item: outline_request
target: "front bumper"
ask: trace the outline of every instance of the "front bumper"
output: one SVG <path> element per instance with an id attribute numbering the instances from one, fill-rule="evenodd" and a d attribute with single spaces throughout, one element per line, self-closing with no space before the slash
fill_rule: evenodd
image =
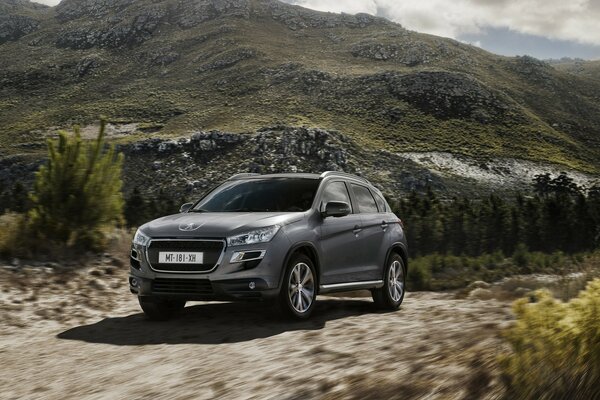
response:
<path id="1" fill-rule="evenodd" d="M 132 253 L 129 283 L 131 293 L 140 296 L 180 297 L 189 300 L 266 300 L 277 296 L 279 292 L 279 283 L 286 255 L 285 249 L 289 248 L 287 237 L 278 235 L 272 242 L 245 246 L 225 247 L 217 265 L 208 272 L 170 272 L 153 270 L 148 262 L 146 249 L 135 244 L 132 248 Z M 235 262 L 236 256 L 238 252 L 261 253 L 261 259 L 247 262 Z"/>
<path id="2" fill-rule="evenodd" d="M 220 281 L 211 281 L 207 279 L 193 279 L 177 277 L 150 279 L 130 275 L 129 279 L 130 289 L 131 293 L 141 297 L 172 297 L 183 298 L 187 300 L 206 301 L 227 301 L 238 300 L 253 301 L 268 300 L 277 297 L 279 292 L 278 288 L 269 288 L 266 282 L 260 278 L 248 279 L 235 279 Z"/>

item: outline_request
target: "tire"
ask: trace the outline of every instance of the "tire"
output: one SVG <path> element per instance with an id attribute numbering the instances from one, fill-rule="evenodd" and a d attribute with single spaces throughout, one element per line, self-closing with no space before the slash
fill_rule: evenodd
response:
<path id="1" fill-rule="evenodd" d="M 292 257 L 286 268 L 280 293 L 279 294 L 279 306 L 284 315 L 297 319 L 305 319 L 309 318 L 314 308 L 317 292 L 317 276 L 313 263 L 310 258 L 302 254 L 297 254 Z"/>
<path id="2" fill-rule="evenodd" d="M 162 321 L 170 319 L 180 313 L 184 309 L 186 302 L 185 300 L 163 298 L 151 297 L 138 297 L 139 304 L 147 318 L 150 320 Z"/>
<path id="3" fill-rule="evenodd" d="M 384 285 L 380 288 L 372 290 L 373 299 L 378 308 L 385 310 L 397 310 L 400 306 L 404 298 L 406 283 L 406 270 L 403 259 L 397 253 L 392 253 L 387 261 L 384 272 Z"/>

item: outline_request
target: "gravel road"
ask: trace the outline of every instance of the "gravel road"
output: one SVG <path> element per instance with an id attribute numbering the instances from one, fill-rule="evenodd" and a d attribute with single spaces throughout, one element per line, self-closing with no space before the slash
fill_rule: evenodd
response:
<path id="1" fill-rule="evenodd" d="M 509 301 L 458 299 L 453 293 L 409 292 L 400 311 L 387 313 L 376 312 L 369 298 L 321 297 L 312 319 L 305 322 L 283 321 L 262 304 L 190 303 L 180 318 L 167 322 L 152 322 L 145 320 L 126 285 L 126 268 L 114 266 L 108 258 L 76 272 L 40 267 L 0 268 L 0 399 L 208 399 L 212 398 L 235 399 L 357 399 L 412 398 L 447 399 L 499 398 L 503 393 L 496 361 L 497 354 L 506 350 L 500 331 L 512 321 Z"/>

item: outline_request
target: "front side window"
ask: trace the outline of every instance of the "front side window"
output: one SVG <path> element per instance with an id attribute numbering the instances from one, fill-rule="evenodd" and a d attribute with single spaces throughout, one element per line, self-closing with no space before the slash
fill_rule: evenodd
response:
<path id="1" fill-rule="evenodd" d="M 345 184 L 340 181 L 328 183 L 324 190 L 322 195 L 321 206 L 321 210 L 324 210 L 327 203 L 332 201 L 341 202 L 346 202 L 351 208 L 351 203 L 349 194 Z"/>
<path id="2" fill-rule="evenodd" d="M 207 195 L 190 211 L 195 212 L 297 212 L 309 210 L 312 205 L 319 183 L 317 179 L 293 178 L 278 178 L 274 179 L 253 179 L 228 181 Z"/>
<path id="3" fill-rule="evenodd" d="M 359 185 L 352 184 L 352 188 L 356 198 L 360 212 L 363 213 L 377 213 L 378 211 L 376 203 L 369 189 L 363 186 Z"/>

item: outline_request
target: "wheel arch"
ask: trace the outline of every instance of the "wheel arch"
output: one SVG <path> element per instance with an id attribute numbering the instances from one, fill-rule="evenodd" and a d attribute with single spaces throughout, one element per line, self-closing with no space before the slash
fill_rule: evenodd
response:
<path id="1" fill-rule="evenodd" d="M 279 282 L 279 288 L 281 288 L 283 284 L 283 280 L 285 275 L 284 271 L 293 256 L 298 253 L 303 254 L 310 258 L 313 263 L 315 269 L 316 275 L 316 282 L 317 294 L 320 280 L 321 267 L 319 258 L 317 250 L 313 243 L 309 242 L 299 242 L 294 245 L 289 249 L 287 254 L 284 260 L 284 263 L 282 267 L 282 271 Z"/>
<path id="2" fill-rule="evenodd" d="M 392 254 L 398 254 L 402 259 L 404 264 L 405 272 L 406 273 L 408 273 L 408 251 L 404 243 L 398 242 L 392 245 L 388 251 L 387 257 L 386 258 L 386 262 L 387 262 Z"/>

